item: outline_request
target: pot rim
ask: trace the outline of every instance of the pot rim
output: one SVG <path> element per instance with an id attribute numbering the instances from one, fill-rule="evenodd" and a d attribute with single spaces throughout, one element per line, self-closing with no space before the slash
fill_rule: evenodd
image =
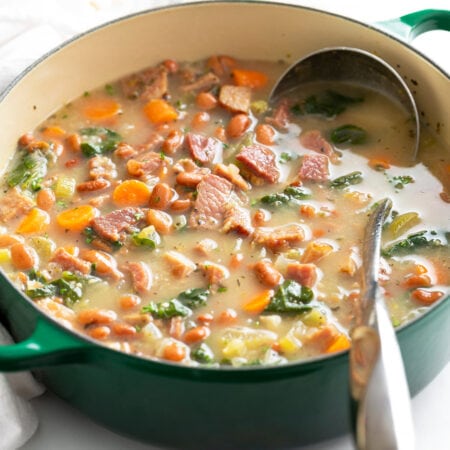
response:
<path id="1" fill-rule="evenodd" d="M 130 365 L 152 368 L 152 372 L 183 378 L 187 375 L 192 376 L 194 380 L 205 381 L 205 377 L 210 381 L 222 382 L 227 381 L 249 381 L 254 382 L 256 378 L 261 380 L 285 378 L 315 371 L 323 364 L 330 366 L 344 364 L 348 359 L 348 350 L 309 358 L 280 365 L 266 366 L 247 366 L 233 367 L 224 366 L 210 367 L 201 365 L 197 366 L 190 366 L 126 353 L 103 345 L 89 336 L 65 327 L 56 319 L 45 313 L 29 298 L 17 288 L 0 267 L 0 277 L 4 279 L 24 301 L 40 314 L 38 320 L 45 319 L 50 325 L 57 328 L 61 332 L 90 345 L 89 350 L 111 355 L 121 359 L 127 359 Z M 161 11 L 199 6 L 226 5 L 237 4 L 278 6 L 309 11 L 352 22 L 381 34 L 385 37 L 398 42 L 428 62 L 443 75 L 450 80 L 450 76 L 438 65 L 409 44 L 381 29 L 367 23 L 332 12 L 326 11 L 311 7 L 269 0 L 199 0 L 186 3 L 155 7 L 122 16 L 93 27 L 66 40 L 40 57 L 28 66 L 10 82 L 0 94 L 0 104 L 24 77 L 51 56 L 62 50 L 70 44 L 92 33 L 110 26 L 127 20 Z M 432 314 L 450 298 L 447 296 L 438 301 L 429 309 L 395 330 L 400 335 L 404 335 L 416 322 L 424 320 Z"/>

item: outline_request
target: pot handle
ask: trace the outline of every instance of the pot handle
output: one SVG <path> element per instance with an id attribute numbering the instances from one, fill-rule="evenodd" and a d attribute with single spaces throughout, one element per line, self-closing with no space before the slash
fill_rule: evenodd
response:
<path id="1" fill-rule="evenodd" d="M 11 345 L 0 346 L 0 371 L 9 372 L 27 370 L 45 366 L 50 366 L 67 363 L 76 363 L 83 362 L 86 358 L 93 346 L 60 329 L 55 325 L 44 319 L 39 319 L 32 335 L 25 340 Z"/>
<path id="2" fill-rule="evenodd" d="M 396 35 L 405 40 L 410 41 L 421 34 L 435 30 L 443 30 L 450 31 L 450 10 L 443 10 L 427 9 L 408 14 L 391 20 L 376 22 L 376 26 Z"/>

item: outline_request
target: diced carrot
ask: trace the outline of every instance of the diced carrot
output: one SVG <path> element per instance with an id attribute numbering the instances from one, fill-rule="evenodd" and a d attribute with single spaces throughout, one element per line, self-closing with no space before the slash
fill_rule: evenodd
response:
<path id="1" fill-rule="evenodd" d="M 89 119 L 95 121 L 101 121 L 113 118 L 120 113 L 121 109 L 120 104 L 116 100 L 109 98 L 96 98 L 94 99 L 90 99 L 84 109 L 84 115 Z"/>
<path id="2" fill-rule="evenodd" d="M 267 84 L 268 80 L 267 75 L 262 72 L 256 71 L 238 69 L 234 69 L 232 72 L 233 80 L 234 78 L 234 83 L 238 86 L 244 86 L 252 88 L 259 88 L 263 87 Z"/>
<path id="3" fill-rule="evenodd" d="M 220 314 L 217 319 L 217 322 L 221 324 L 231 324 L 236 322 L 237 320 L 237 313 L 234 309 L 230 308 L 227 308 L 227 309 L 220 313 Z"/>
<path id="4" fill-rule="evenodd" d="M 308 244 L 302 257 L 301 262 L 305 263 L 317 261 L 328 254 L 333 251 L 333 247 L 330 244 L 321 242 L 313 241 Z"/>
<path id="5" fill-rule="evenodd" d="M 427 273 L 428 271 L 427 267 L 421 264 L 417 264 L 414 266 L 414 270 L 415 274 L 420 275 Z"/>
<path id="6" fill-rule="evenodd" d="M 47 139 L 63 138 L 66 133 L 65 130 L 58 126 L 46 126 L 42 131 L 42 135 Z"/>
<path id="7" fill-rule="evenodd" d="M 117 205 L 124 206 L 142 206 L 148 204 L 151 195 L 151 191 L 149 187 L 143 182 L 138 180 L 126 180 L 118 185 L 115 189 L 113 193 L 113 200 Z"/>
<path id="8" fill-rule="evenodd" d="M 431 305 L 442 297 L 443 297 L 444 293 L 440 291 L 430 291 L 423 289 L 418 288 L 413 291 L 412 291 L 411 295 L 413 299 L 424 305 Z"/>
<path id="9" fill-rule="evenodd" d="M 269 289 L 263 291 L 255 296 L 247 303 L 242 308 L 247 312 L 253 314 L 259 314 L 268 306 L 273 295 L 273 290 Z"/>
<path id="10" fill-rule="evenodd" d="M 146 116 L 149 121 L 155 124 L 160 124 L 173 121 L 177 119 L 178 115 L 177 111 L 169 104 L 165 100 L 159 99 L 151 99 L 144 107 L 144 112 Z"/>
<path id="11" fill-rule="evenodd" d="M 60 213 L 56 218 L 58 225 L 65 229 L 73 231 L 80 231 L 87 227 L 93 219 L 99 215 L 99 211 L 91 205 L 82 205 L 80 206 L 66 210 Z"/>
<path id="12" fill-rule="evenodd" d="M 386 170 L 390 168 L 390 164 L 386 158 L 382 158 L 381 157 L 377 158 L 373 158 L 369 160 L 368 165 L 375 170 L 381 171 L 382 170 Z"/>
<path id="13" fill-rule="evenodd" d="M 309 218 L 314 218 L 316 214 L 316 210 L 313 205 L 303 204 L 300 207 L 300 214 Z"/>
<path id="14" fill-rule="evenodd" d="M 334 342 L 326 349 L 326 353 L 332 353 L 342 351 L 348 349 L 351 345 L 350 340 L 344 334 L 340 334 Z"/>
<path id="15" fill-rule="evenodd" d="M 21 234 L 44 233 L 50 223 L 50 218 L 49 214 L 45 211 L 41 209 L 37 208 L 33 208 L 22 221 L 16 231 L 17 233 Z"/>
<path id="16" fill-rule="evenodd" d="M 186 355 L 186 351 L 184 346 L 177 342 L 173 341 L 164 347 L 163 354 L 163 358 L 170 361 L 180 361 L 184 359 Z"/>
<path id="17" fill-rule="evenodd" d="M 323 237 L 326 233 L 326 231 L 324 229 L 320 228 L 315 228 L 312 230 L 312 234 L 314 238 L 318 238 Z"/>

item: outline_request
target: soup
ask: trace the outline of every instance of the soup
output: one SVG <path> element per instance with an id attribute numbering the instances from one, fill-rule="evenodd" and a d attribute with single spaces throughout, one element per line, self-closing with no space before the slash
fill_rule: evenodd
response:
<path id="1" fill-rule="evenodd" d="M 4 271 L 36 305 L 60 323 L 114 349 L 144 357 L 199 366 L 236 366 L 281 364 L 345 350 L 350 346 L 349 331 L 355 322 L 360 294 L 361 244 L 369 213 L 379 199 L 389 196 L 395 205 L 383 233 L 383 255 L 379 279 L 394 327 L 406 323 L 449 294 L 449 256 L 448 244 L 450 157 L 437 139 L 425 130 L 418 162 L 410 162 L 411 135 L 410 120 L 401 108 L 383 95 L 355 85 L 317 83 L 287 96 L 271 109 L 266 102 L 270 86 L 286 67 L 283 63 L 239 61 L 227 56 L 215 56 L 192 64 L 168 60 L 83 95 L 60 109 L 35 130 L 19 138 L 17 155 L 6 173 L 0 207 L 0 260 Z"/>

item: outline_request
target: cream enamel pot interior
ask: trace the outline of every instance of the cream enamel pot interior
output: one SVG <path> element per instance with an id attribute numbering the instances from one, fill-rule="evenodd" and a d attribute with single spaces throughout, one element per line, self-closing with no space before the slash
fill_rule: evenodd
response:
<path id="1" fill-rule="evenodd" d="M 268 368 L 216 369 L 188 368 L 146 360 L 103 348 L 87 338 L 76 335 L 43 315 L 2 276 L 0 287 L 0 309 L 3 320 L 19 344 L 0 348 L 0 370 L 8 371 L 34 369 L 37 376 L 54 392 L 100 423 L 116 431 L 147 442 L 179 448 L 281 449 L 294 447 L 349 431 L 348 356 L 346 352 L 297 364 Z M 142 13 L 119 20 L 80 36 L 40 60 L 18 78 L 3 95 L 0 102 L 1 146 L 4 165 L 15 150 L 18 136 L 33 128 L 54 111 L 83 92 L 170 57 L 179 60 L 194 60 L 213 54 L 226 54 L 245 59 L 294 60 L 321 47 L 340 46 L 357 47 L 379 55 L 398 70 L 413 91 L 423 121 L 433 128 L 450 148 L 450 127 L 449 78 L 428 60 L 400 41 L 366 25 L 341 17 L 319 11 L 281 4 L 250 2 L 212 2 L 186 5 Z M 411 392 L 416 394 L 449 361 L 450 303 L 448 298 L 442 300 L 423 316 L 398 330 L 398 334 Z M 396 23 L 403 31 L 450 26 L 450 12 L 427 11 L 406 17 Z"/>

